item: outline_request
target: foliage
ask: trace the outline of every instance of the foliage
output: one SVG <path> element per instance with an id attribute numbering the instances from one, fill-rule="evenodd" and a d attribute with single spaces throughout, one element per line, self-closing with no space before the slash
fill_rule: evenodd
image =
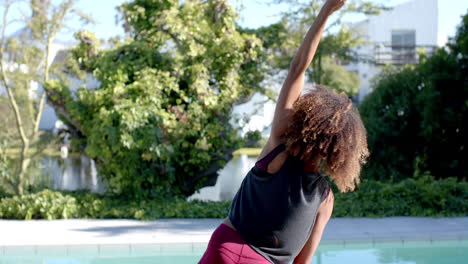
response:
<path id="1" fill-rule="evenodd" d="M 123 198 L 119 198 L 106 196 L 101 196 L 89 193 L 74 193 L 75 196 L 79 202 L 79 210 L 81 218 L 129 218 L 143 220 L 148 220 L 162 218 L 219 218 L 224 217 L 228 214 L 229 208 L 229 202 L 216 202 L 192 201 L 188 202 L 183 199 L 175 198 L 168 200 L 153 200 L 129 201 Z"/>
<path id="2" fill-rule="evenodd" d="M 379 179 L 393 178 L 395 180 L 404 179 L 407 175 L 429 173 L 437 178 L 454 177 L 467 179 L 468 168 L 464 157 L 468 156 L 466 152 L 466 139 L 468 119 L 468 44 L 467 40 L 468 15 L 465 16 L 453 43 L 444 48 L 438 50 L 430 58 L 424 57 L 418 66 L 407 66 L 402 69 L 390 68 L 383 71 L 373 83 L 374 91 L 366 97 L 360 107 L 361 114 L 369 135 L 369 147 L 372 153 L 368 164 L 363 171 L 364 178 Z"/>
<path id="3" fill-rule="evenodd" d="M 65 65 L 67 73 L 77 76 L 80 79 L 85 79 L 84 71 L 91 71 L 97 66 L 93 64 L 97 61 L 95 59 L 100 47 L 100 41 L 96 37 L 94 33 L 85 30 L 83 31 L 79 31 L 74 34 L 75 39 L 79 41 L 79 44 L 74 47 L 71 51 L 71 56 L 67 57 Z"/>
<path id="4" fill-rule="evenodd" d="M 326 84 L 324 78 L 326 73 L 327 65 L 329 71 L 330 65 L 336 64 L 335 68 L 341 68 L 340 71 L 345 71 L 345 69 L 339 66 L 340 62 L 358 61 L 360 59 L 353 49 L 363 44 L 364 42 L 361 36 L 346 26 L 344 24 L 336 34 L 329 34 L 323 37 L 317 49 L 316 54 L 312 63 L 312 67 L 309 69 L 308 74 L 309 79 L 319 84 Z M 353 95 L 353 88 L 335 87 L 331 86 L 331 87 L 340 91 L 346 91 L 346 94 Z M 351 79 L 360 78 L 353 73 L 348 73 Z M 352 80 L 353 86 L 356 85 L 356 81 Z M 334 60 L 330 62 L 329 57 Z"/>
<path id="5" fill-rule="evenodd" d="M 344 93 L 350 97 L 351 97 L 357 94 L 360 83 L 360 79 L 357 73 L 348 71 L 342 66 L 333 62 L 330 58 L 325 58 L 325 63 L 323 64 L 321 80 L 321 84 L 332 88 L 336 91 L 340 93 Z"/>
<path id="6" fill-rule="evenodd" d="M 9 194 L 15 193 L 14 182 L 15 180 L 13 176 L 13 172 L 15 171 L 14 162 L 8 155 L 6 151 L 6 143 L 4 142 L 0 142 L 0 197 L 5 196 Z"/>
<path id="7" fill-rule="evenodd" d="M 411 67 L 407 67 L 401 70 L 390 68 L 383 70 L 379 75 L 375 81 L 375 87 L 373 92 L 367 96 L 360 106 L 360 112 L 368 133 L 368 143 L 371 154 L 370 158 L 363 171 L 362 177 L 372 179 L 380 180 L 393 179 L 398 180 L 413 174 L 415 158 L 422 154 L 414 151 L 420 149 L 422 144 L 418 135 L 419 128 L 418 119 L 418 111 L 414 103 L 419 84 L 416 75 Z"/>
<path id="8" fill-rule="evenodd" d="M 4 142 L 0 142 L 0 183 L 1 183 L 5 180 L 9 180 L 10 176 L 11 178 L 10 173 L 11 173 L 9 169 L 10 167 L 10 161 L 6 153 L 6 143 Z"/>
<path id="9" fill-rule="evenodd" d="M 295 44 L 289 34 L 290 33 L 286 27 L 284 20 L 267 26 L 263 26 L 256 29 L 244 28 L 239 28 L 240 31 L 250 34 L 255 34 L 258 38 L 262 40 L 262 47 L 266 52 L 262 53 L 263 56 L 265 56 L 265 61 L 274 75 L 276 69 L 284 69 L 288 68 L 291 60 L 291 55 L 289 50 L 284 47 L 291 46 Z M 297 46 L 293 48 L 297 48 Z"/>
<path id="10" fill-rule="evenodd" d="M 252 148 L 263 147 L 263 145 L 261 145 L 263 140 L 261 133 L 259 130 L 254 130 L 256 131 L 249 131 L 244 135 L 243 139 L 243 143 L 242 147 L 245 148 Z"/>
<path id="11" fill-rule="evenodd" d="M 167 200 L 129 200 L 124 197 L 104 196 L 87 192 L 59 192 L 46 190 L 36 194 L 12 197 L 0 199 L 0 219 L 37 219 L 86 218 L 97 219 L 122 218 L 144 220 L 150 220 L 162 218 L 225 218 L 229 212 L 230 202 L 223 202 L 187 201 L 179 198 Z M 468 200 L 468 183 L 464 181 L 459 181 L 455 178 L 436 180 L 427 175 L 416 178 L 409 178 L 397 183 L 385 183 L 367 180 L 363 181 L 355 192 L 341 193 L 335 190 L 335 200 L 334 217 L 378 217 L 401 216 L 420 216 L 441 217 L 468 216 L 468 204 L 464 201 Z"/>
<path id="12" fill-rule="evenodd" d="M 104 176 L 112 192 L 137 197 L 160 197 L 177 195 L 188 196 L 203 186 L 215 183 L 218 171 L 232 156 L 232 152 L 238 147 L 240 140 L 229 121 L 233 106 L 251 97 L 255 91 L 264 91 L 259 85 L 263 78 L 263 70 L 261 58 L 261 42 L 255 36 L 237 31 L 235 22 L 236 14 L 226 1 L 185 1 L 171 0 L 166 1 L 136 0 L 119 6 L 130 40 L 114 48 L 95 53 L 94 37 L 84 32 L 78 34 L 80 43 L 71 53 L 81 64 L 81 69 L 91 71 L 101 84 L 98 90 L 82 88 L 75 95 L 67 91 L 65 82 L 49 82 L 47 86 L 50 101 L 63 119 L 75 133 L 74 146 L 83 147 L 86 155 L 97 161 L 100 175 Z"/>
<path id="13" fill-rule="evenodd" d="M 288 11 L 283 12 L 281 21 L 274 24 L 256 29 L 248 29 L 247 31 L 256 34 L 260 39 L 264 40 L 264 48 L 268 54 L 268 64 L 277 69 L 287 69 L 291 60 L 309 28 L 312 24 L 326 0 L 311 1 L 293 0 L 276 0 L 271 2 L 279 4 L 283 3 L 288 5 Z M 328 85 L 323 80 L 324 75 L 325 59 L 331 57 L 335 60 L 344 61 L 350 61 L 360 59 L 353 49 L 363 43 L 361 36 L 355 31 L 351 29 L 342 23 L 342 18 L 350 14 L 357 13 L 371 15 L 379 14 L 380 11 L 388 9 L 387 7 L 373 3 L 373 1 L 351 0 L 341 9 L 336 14 L 331 17 L 315 56 L 311 66 L 308 70 L 309 79 L 315 83 Z M 350 89 L 344 86 L 338 87 L 331 86 L 331 88 L 336 88 L 341 91 L 346 90 L 348 95 L 353 95 L 354 88 Z M 327 70 L 337 70 L 337 65 Z M 333 84 L 343 85 L 335 81 Z"/>
<path id="14" fill-rule="evenodd" d="M 69 195 L 63 195 L 62 193 L 48 190 L 45 190 L 38 193 L 11 197 L 0 200 L 0 218 L 7 219 L 23 219 L 27 220 L 34 219 L 46 219 L 50 220 L 57 219 L 63 219 L 72 218 L 78 216 L 78 205 L 75 198 Z"/>
<path id="15" fill-rule="evenodd" d="M 87 192 L 80 192 L 64 193 L 56 191 L 45 190 L 40 193 L 6 198 L 0 200 L 0 219 L 48 219 L 87 218 L 98 219 L 125 218 L 129 219 L 148 220 L 162 218 L 219 218 L 227 215 L 229 206 L 229 202 L 216 202 L 192 201 L 188 202 L 182 199 L 177 198 L 164 201 L 150 200 L 132 201 L 128 200 L 123 197 L 117 197 L 103 196 Z"/>
<path id="16" fill-rule="evenodd" d="M 335 202 L 334 217 L 376 217 L 399 216 L 420 216 L 441 217 L 464 216 L 468 216 L 468 205 L 466 201 L 468 198 L 468 182 L 464 181 L 459 181 L 455 178 L 449 178 L 437 180 L 428 175 L 423 175 L 417 178 L 409 178 L 396 183 L 385 183 L 367 180 L 361 183 L 355 192 L 344 193 L 334 192 L 335 196 Z"/>
<path id="17" fill-rule="evenodd" d="M 11 143 L 12 139 L 14 139 L 16 132 L 14 118 L 12 114 L 11 107 L 7 97 L 3 94 L 1 95 L 0 96 L 0 111 L 2 114 L 2 118 L 0 118 L 0 140 L 5 141 L 10 141 Z"/>

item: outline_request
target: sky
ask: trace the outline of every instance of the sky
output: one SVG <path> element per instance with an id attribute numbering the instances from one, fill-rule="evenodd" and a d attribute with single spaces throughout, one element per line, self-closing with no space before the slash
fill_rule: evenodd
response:
<path id="1" fill-rule="evenodd" d="M 94 32 L 100 39 L 106 39 L 118 35 L 123 35 L 123 31 L 121 26 L 115 24 L 117 12 L 116 7 L 127 0 L 77 0 L 77 7 L 82 11 L 90 15 L 95 20 L 95 24 L 86 25 L 84 28 Z M 229 0 L 231 4 L 237 7 L 241 7 L 239 23 L 244 27 L 255 28 L 277 22 L 279 18 L 278 14 L 282 11 L 288 9 L 285 4 L 280 5 L 276 4 L 268 5 L 264 3 L 273 1 L 265 0 Z M 468 0 L 439 0 L 439 34 L 445 37 L 455 36 L 456 27 L 461 20 L 461 16 L 468 11 Z M 73 39 L 73 33 L 83 27 L 77 20 L 70 20 L 68 24 L 72 27 L 64 31 L 58 39 L 66 42 Z M 382 3 L 391 7 L 409 0 L 372 0 L 377 3 Z M 348 16 L 347 21 L 354 22 L 365 19 L 365 16 Z"/>
<path id="2" fill-rule="evenodd" d="M 92 16 L 95 20 L 97 24 L 85 26 L 90 30 L 96 33 L 99 38 L 106 39 L 116 35 L 122 35 L 123 31 L 121 27 L 115 25 L 115 17 L 117 13 L 115 7 L 126 1 L 124 0 L 79 0 L 77 4 L 79 8 Z M 243 9 L 241 10 L 239 23 L 243 26 L 251 28 L 255 28 L 277 22 L 279 18 L 278 14 L 288 6 L 282 5 L 270 5 L 264 4 L 269 0 L 229 0 L 231 4 L 238 7 L 242 5 Z M 468 0 L 439 0 L 439 33 L 446 37 L 455 35 L 456 27 L 461 20 L 461 16 L 468 11 Z M 408 0 L 375 0 L 376 3 L 382 3 L 391 6 L 395 6 Z M 364 19 L 364 16 L 349 16 L 348 21 L 358 21 Z"/>

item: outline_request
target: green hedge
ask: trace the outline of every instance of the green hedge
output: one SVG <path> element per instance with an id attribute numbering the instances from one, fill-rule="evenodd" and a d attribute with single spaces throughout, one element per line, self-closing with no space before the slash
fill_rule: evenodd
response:
<path id="1" fill-rule="evenodd" d="M 87 192 L 61 192 L 48 190 L 44 190 L 38 193 L 0 199 L 0 219 L 56 219 L 79 218 L 101 219 L 124 218 L 128 219 L 149 220 L 161 218 L 216 218 L 225 217 L 229 210 L 229 206 L 230 202 L 214 202 L 194 201 L 188 202 L 181 199 L 175 199 L 163 202 L 159 201 L 130 201 L 123 198 L 118 198 L 100 195 Z"/>
<path id="2" fill-rule="evenodd" d="M 75 198 L 69 195 L 65 195 L 59 192 L 49 190 L 45 190 L 38 193 L 20 196 L 14 196 L 10 198 L 3 198 L 0 202 L 0 218 L 9 219 L 47 219 L 51 220 L 56 219 L 62 219 L 73 218 L 79 215 L 78 212 L 78 204 Z"/>
<path id="3" fill-rule="evenodd" d="M 80 203 L 79 208 L 79 218 L 127 218 L 143 220 L 149 220 L 161 218 L 216 218 L 225 217 L 229 210 L 229 206 L 230 202 L 216 202 L 194 201 L 188 202 L 182 199 L 175 199 L 163 201 L 148 200 L 140 201 L 129 201 L 123 198 L 114 198 L 106 196 L 101 196 L 90 193 L 74 193 Z"/>
<path id="4" fill-rule="evenodd" d="M 335 201 L 334 217 L 376 217 L 399 216 L 428 216 L 437 217 L 468 216 L 468 182 L 464 181 L 459 181 L 455 178 L 450 178 L 435 180 L 429 176 L 422 176 L 416 179 L 410 178 L 397 183 L 384 183 L 376 181 L 366 181 L 362 183 L 357 191 L 343 194 L 335 192 L 336 203 Z"/>
<path id="5" fill-rule="evenodd" d="M 162 218 L 222 218 L 227 216 L 230 202 L 212 202 L 192 201 L 188 202 L 182 199 L 174 199 L 167 201 L 146 200 L 142 201 L 130 201 L 125 199 L 99 195 L 86 192 L 61 192 L 45 190 L 38 193 L 20 196 L 6 197 L 0 200 L 0 218 L 7 219 L 44 219 L 87 218 L 98 219 L 121 218 L 147 220 Z M 334 217 L 375 217 L 398 216 L 429 216 L 433 217 L 454 216 L 468 216 L 468 183 L 454 178 L 435 180 L 429 176 L 423 176 L 416 179 L 410 178 L 397 183 L 383 183 L 375 181 L 364 181 L 355 192 L 342 194 L 335 191 L 335 202 Z"/>

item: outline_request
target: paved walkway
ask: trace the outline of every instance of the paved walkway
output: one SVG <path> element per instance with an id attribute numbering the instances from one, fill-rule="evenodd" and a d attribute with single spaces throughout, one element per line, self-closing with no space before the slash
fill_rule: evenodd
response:
<path id="1" fill-rule="evenodd" d="M 0 220 L 0 246 L 31 245 L 40 245 L 117 244 L 146 244 L 169 243 L 207 243 L 214 229 L 221 223 L 223 219 L 165 219 L 147 222 L 131 220 L 58 220 L 54 221 L 38 220 L 34 221 Z M 468 240 L 468 217 L 454 218 L 428 218 L 406 217 L 393 217 L 389 218 L 336 218 L 331 220 L 324 233 L 322 243 L 373 242 L 416 240 Z"/>

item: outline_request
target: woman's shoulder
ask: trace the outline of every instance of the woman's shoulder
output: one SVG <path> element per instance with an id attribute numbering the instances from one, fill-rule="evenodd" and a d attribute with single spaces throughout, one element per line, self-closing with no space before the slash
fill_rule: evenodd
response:
<path id="1" fill-rule="evenodd" d="M 260 154 L 257 158 L 257 161 L 262 159 L 275 149 L 282 145 L 286 146 L 285 145 L 286 142 L 284 140 L 280 140 L 270 136 L 265 145 L 264 145 Z"/>
<path id="2" fill-rule="evenodd" d="M 270 138 L 259 156 L 255 165 L 259 170 L 264 171 L 270 173 L 276 173 L 282 166 L 288 156 L 286 152 L 285 153 L 286 147 L 283 142 L 276 142 Z"/>

